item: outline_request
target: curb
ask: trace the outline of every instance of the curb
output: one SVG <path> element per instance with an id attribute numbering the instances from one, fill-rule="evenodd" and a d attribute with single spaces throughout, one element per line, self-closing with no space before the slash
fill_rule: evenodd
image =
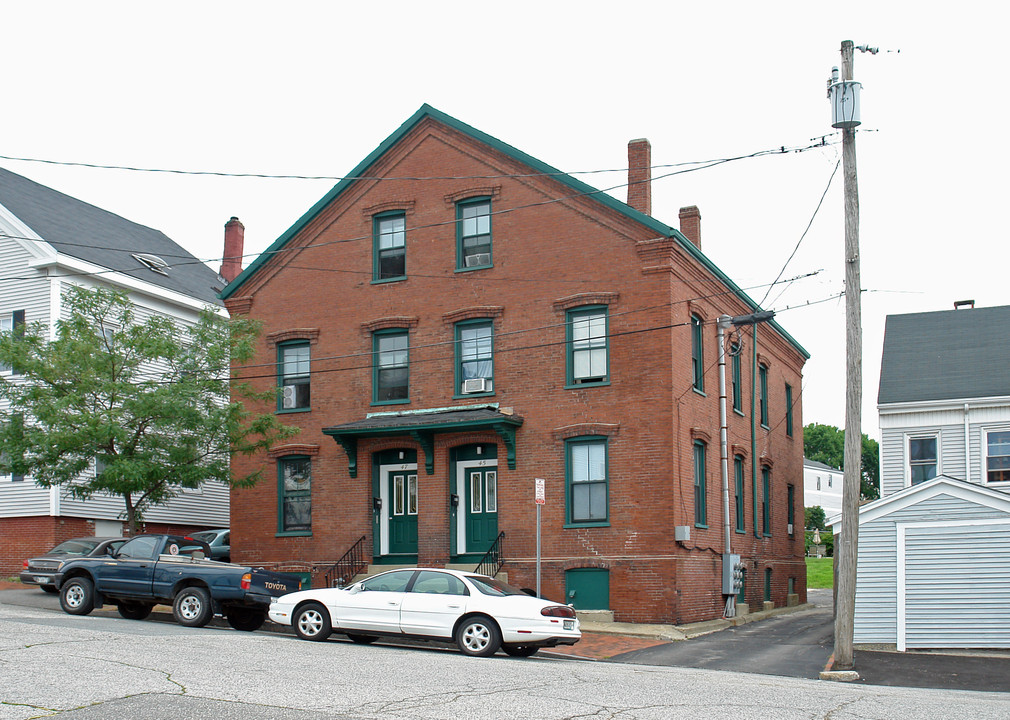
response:
<path id="1" fill-rule="evenodd" d="M 823 671 L 819 673 L 819 680 L 842 682 L 851 682 L 861 680 L 859 673 L 854 670 L 833 670 L 835 659 L 834 653 L 832 653 L 827 662 Z"/>

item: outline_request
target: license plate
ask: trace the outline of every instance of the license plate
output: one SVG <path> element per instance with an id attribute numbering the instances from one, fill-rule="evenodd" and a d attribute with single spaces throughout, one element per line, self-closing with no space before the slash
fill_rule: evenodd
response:
<path id="1" fill-rule="evenodd" d="M 563 622 L 563 626 L 565 630 L 573 630 L 574 628 L 574 620 L 564 620 Z"/>

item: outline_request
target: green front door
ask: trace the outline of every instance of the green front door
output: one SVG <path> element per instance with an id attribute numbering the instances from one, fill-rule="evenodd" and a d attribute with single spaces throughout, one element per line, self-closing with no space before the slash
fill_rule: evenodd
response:
<path id="1" fill-rule="evenodd" d="M 565 601 L 580 610 L 609 610 L 609 570 L 597 568 L 578 568 L 565 571 L 566 587 L 566 596 Z"/>
<path id="2" fill-rule="evenodd" d="M 394 470 L 389 472 L 388 477 L 389 486 L 388 495 L 390 501 L 389 516 L 389 554 L 416 554 L 418 550 L 418 527 L 417 523 L 418 507 L 418 478 L 416 469 L 411 470 Z"/>
<path id="3" fill-rule="evenodd" d="M 488 551 L 498 535 L 497 484 L 497 467 L 465 467 L 465 494 L 464 503 L 465 513 L 466 549 L 467 553 L 484 553 Z"/>

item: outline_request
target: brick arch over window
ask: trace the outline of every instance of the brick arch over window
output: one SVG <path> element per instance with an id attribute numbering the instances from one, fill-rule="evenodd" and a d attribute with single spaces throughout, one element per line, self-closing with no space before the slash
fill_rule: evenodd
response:
<path id="1" fill-rule="evenodd" d="M 318 328 L 295 328 L 291 329 L 283 330 L 273 332 L 266 335 L 265 339 L 269 347 L 273 348 L 280 343 L 300 340 L 307 341 L 312 345 L 317 344 L 320 331 Z"/>
<path id="2" fill-rule="evenodd" d="M 473 187 L 464 189 L 444 195 L 444 200 L 447 205 L 452 205 L 460 201 L 472 198 L 489 197 L 496 200 L 501 194 L 501 185 L 495 185 L 493 186 Z"/>
<path id="3" fill-rule="evenodd" d="M 476 306 L 478 307 L 464 308 L 442 314 L 442 320 L 445 325 L 450 326 L 458 322 L 474 319 L 488 319 L 497 320 L 501 318 L 505 309 L 501 306 Z"/>
<path id="4" fill-rule="evenodd" d="M 415 200 L 392 200 L 363 208 L 362 209 L 362 216 L 369 217 L 387 212 L 397 211 L 401 211 L 406 215 L 414 214 Z"/>
<path id="5" fill-rule="evenodd" d="M 605 560 L 593 560 L 575 559 L 566 561 L 562 563 L 562 569 L 566 571 L 574 569 L 595 569 L 612 570 L 611 563 Z"/>
<path id="6" fill-rule="evenodd" d="M 593 292 L 581 293 L 558 299 L 553 302 L 553 309 L 555 313 L 561 314 L 570 309 L 583 306 L 602 305 L 611 306 L 617 304 L 620 298 L 620 294 L 616 292 L 599 291 Z"/>
<path id="7" fill-rule="evenodd" d="M 319 454 L 320 447 L 318 444 L 296 443 L 292 443 L 272 447 L 268 450 L 268 456 L 272 459 L 277 459 L 283 457 L 292 455 L 313 457 Z"/>
<path id="8" fill-rule="evenodd" d="M 689 315 L 698 317 L 703 323 L 709 321 L 709 312 L 706 307 L 697 302 L 689 301 L 688 304 Z"/>
<path id="9" fill-rule="evenodd" d="M 746 460 L 748 456 L 749 452 L 748 448 L 744 446 L 736 444 L 732 444 L 731 447 L 731 455 L 738 455 Z"/>
<path id="10" fill-rule="evenodd" d="M 593 436 L 613 437 L 617 435 L 620 428 L 620 424 L 602 423 L 580 423 L 552 429 L 552 438 L 557 442 L 576 437 Z"/>
<path id="11" fill-rule="evenodd" d="M 695 427 L 691 427 L 691 435 L 692 441 L 697 441 L 699 440 L 707 444 L 711 444 L 712 438 L 711 434 L 707 431 L 701 428 Z"/>
<path id="12" fill-rule="evenodd" d="M 759 465 L 762 467 L 767 467 L 770 471 L 774 465 L 774 461 L 771 457 L 763 454 L 760 458 Z"/>
<path id="13" fill-rule="evenodd" d="M 389 316 L 362 323 L 361 324 L 361 329 L 364 334 L 370 334 L 376 331 L 388 329 L 415 329 L 419 322 L 419 318 L 415 316 Z"/>

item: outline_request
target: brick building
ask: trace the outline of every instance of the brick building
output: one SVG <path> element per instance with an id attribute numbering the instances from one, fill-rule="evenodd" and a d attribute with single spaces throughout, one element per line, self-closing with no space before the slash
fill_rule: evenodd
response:
<path id="1" fill-rule="evenodd" d="M 629 143 L 629 205 L 621 202 L 427 105 L 417 112 L 240 274 L 222 295 L 228 310 L 264 321 L 260 357 L 238 373 L 265 387 L 278 385 L 277 413 L 302 429 L 289 443 L 261 456 L 234 457 L 242 472 L 259 467 L 267 480 L 232 494 L 233 553 L 238 562 L 272 563 L 297 560 L 321 569 L 361 539 L 372 564 L 474 565 L 504 532 L 504 568 L 512 584 L 534 588 L 536 573 L 534 478 L 546 480 L 542 520 L 542 593 L 586 609 L 611 609 L 618 620 L 680 623 L 718 617 L 722 611 L 723 523 L 716 318 L 753 313 L 758 306 L 701 253 L 698 208 L 682 209 L 680 232 L 650 217 L 650 149 L 645 139 Z M 785 604 L 790 592 L 805 600 L 802 522 L 802 493 L 802 438 L 799 391 L 805 351 L 774 322 L 751 329 L 732 332 L 729 340 L 742 350 L 726 363 L 729 393 L 729 477 L 733 552 L 745 557 L 747 602 Z"/>

